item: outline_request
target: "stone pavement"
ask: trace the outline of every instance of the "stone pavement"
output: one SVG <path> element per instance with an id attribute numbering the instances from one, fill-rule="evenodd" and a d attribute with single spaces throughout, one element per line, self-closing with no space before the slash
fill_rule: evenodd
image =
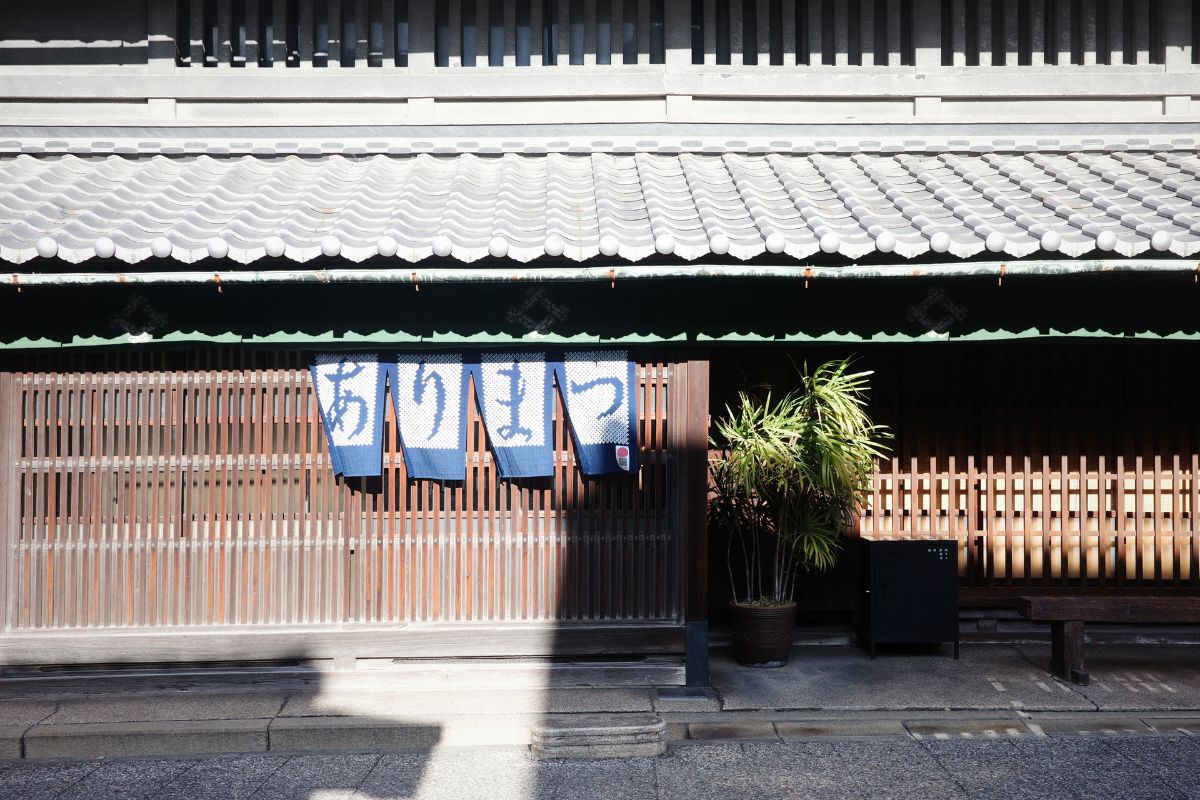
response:
<path id="1" fill-rule="evenodd" d="M 914 740 L 910 738 L 866 741 L 673 745 L 663 758 L 614 761 L 533 761 L 520 749 L 465 749 L 385 754 L 261 755 L 184 759 L 118 759 L 75 761 L 25 761 L 0 764 L 0 796 L 10 800 L 107 800 L 139 798 L 165 800 L 315 800 L 428 798 L 504 800 L 660 798 L 664 800 L 799 800 L 803 798 L 987 798 L 1021 800 L 1025 798 L 1082 799 L 1200 798 L 1200 740 L 1177 737 Z"/>
<path id="2" fill-rule="evenodd" d="M 101 679 L 76 678 L 0 679 L 0 759 L 35 759 L 228 753 L 377 752 L 409 751 L 424 754 L 464 748 L 528 746 L 534 729 L 559 715 L 655 713 L 665 721 L 671 742 L 750 742 L 814 744 L 824 741 L 862 741 L 888 745 L 986 739 L 1037 741 L 1059 737 L 1200 736 L 1200 648 L 1186 645 L 1089 645 L 1090 687 L 1076 687 L 1047 674 L 1048 645 L 966 643 L 959 662 L 947 657 L 948 649 L 893 651 L 870 662 L 860 649 L 834 645 L 797 647 L 789 666 L 774 671 L 740 668 L 720 649 L 713 654 L 713 692 L 701 700 L 663 697 L 652 687 L 603 688 L 522 686 L 412 689 L 391 687 L 387 671 L 297 674 L 264 673 L 236 678 L 159 675 Z"/>

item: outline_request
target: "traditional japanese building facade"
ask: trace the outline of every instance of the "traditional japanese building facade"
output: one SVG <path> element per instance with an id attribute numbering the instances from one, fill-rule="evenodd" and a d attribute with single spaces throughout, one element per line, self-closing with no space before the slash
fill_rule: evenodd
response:
<path id="1" fill-rule="evenodd" d="M 790 361 L 856 353 L 875 371 L 874 411 L 896 430 L 895 458 L 882 464 L 858 532 L 865 536 L 958 538 L 964 603 L 994 608 L 1029 590 L 1200 592 L 1200 429 L 1194 407 L 1200 314 L 1200 5 L 1184 0 L 613 0 L 356 0 L 193 0 L 82 4 L 53 0 L 35 5 L 4 3 L 0 17 L 0 257 L 7 271 L 0 315 L 0 663 L 685 653 L 690 683 L 704 683 L 708 609 L 722 598 L 705 524 L 708 415 L 743 384 L 787 381 Z M 561 397 L 552 395 L 553 477 L 501 478 L 472 386 L 466 405 L 466 480 L 411 478 L 387 405 L 379 477 L 335 477 L 308 366 L 316 353 L 486 353 L 613 352 L 636 362 L 637 475 L 584 476 Z M 847 570 L 801 590 L 808 613 L 842 614 L 854 604 Z"/>

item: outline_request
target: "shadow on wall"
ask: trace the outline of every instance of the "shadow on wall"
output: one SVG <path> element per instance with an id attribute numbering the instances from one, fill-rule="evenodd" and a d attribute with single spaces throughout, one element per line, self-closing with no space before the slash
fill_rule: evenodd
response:
<path id="1" fill-rule="evenodd" d="M 62 66 L 116 66 L 145 64 L 148 59 L 146 2 L 81 2 L 77 0 L 40 0 L 36 4 L 21 0 L 0 0 L 0 65 Z"/>

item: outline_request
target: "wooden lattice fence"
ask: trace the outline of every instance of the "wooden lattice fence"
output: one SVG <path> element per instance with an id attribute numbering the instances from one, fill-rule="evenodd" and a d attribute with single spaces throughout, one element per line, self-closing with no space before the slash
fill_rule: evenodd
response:
<path id="1" fill-rule="evenodd" d="M 874 477 L 869 502 L 860 520 L 861 536 L 880 539 L 957 539 L 964 596 L 977 603 L 1005 595 L 1054 592 L 1110 592 L 1123 591 L 1200 592 L 1200 525 L 1196 524 L 1200 500 L 1200 455 L 1189 456 L 1116 458 L 1078 456 L 1074 458 L 987 457 L 983 459 L 890 459 Z"/>
<path id="2" fill-rule="evenodd" d="M 462 483 L 413 480 L 406 472 L 389 403 L 385 425 L 384 475 L 379 479 L 334 479 L 303 353 L 226 353 L 109 356 L 99 360 L 0 373 L 1 456 L 4 466 L 4 629 L 11 634 L 234 628 L 586 623 L 679 625 L 682 619 L 681 536 L 676 520 L 670 420 L 676 378 L 687 366 L 658 359 L 639 365 L 641 475 L 585 479 L 578 469 L 560 398 L 554 410 L 555 476 L 548 479 L 507 481 L 496 474 L 473 393 L 468 418 L 468 476 Z"/>

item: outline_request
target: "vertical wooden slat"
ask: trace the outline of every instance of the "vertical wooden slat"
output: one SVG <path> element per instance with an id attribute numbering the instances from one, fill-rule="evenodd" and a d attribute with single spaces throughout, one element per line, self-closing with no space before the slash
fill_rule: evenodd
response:
<path id="1" fill-rule="evenodd" d="M 515 8 L 515 66 L 530 66 L 533 41 L 532 24 L 531 0 L 513 0 Z"/>
<path id="2" fill-rule="evenodd" d="M 1108 571 L 1110 562 L 1111 528 L 1108 510 L 1108 475 L 1106 471 L 1106 457 L 1102 455 L 1097 458 L 1097 542 L 1098 552 L 1097 575 L 1097 586 L 1102 589 L 1106 586 L 1108 579 Z"/>
<path id="3" fill-rule="evenodd" d="M 635 0 L 621 0 L 622 4 L 621 34 L 622 52 L 622 64 L 636 64 L 639 60 L 639 3 Z"/>
<path id="4" fill-rule="evenodd" d="M 1014 522 L 1013 505 L 1015 495 L 1014 484 L 1014 475 L 1011 455 L 1005 455 L 1004 460 L 1003 487 L 1002 498 L 1004 503 L 1003 516 L 1003 540 L 1005 581 L 1005 585 L 1012 585 L 1013 581 Z"/>
<path id="5" fill-rule="evenodd" d="M 1041 532 L 1041 583 L 1043 587 L 1051 585 L 1052 580 L 1052 540 L 1053 526 L 1051 512 L 1051 473 L 1049 456 L 1043 454 L 1039 476 L 1039 505 L 1038 515 Z"/>
<path id="6" fill-rule="evenodd" d="M 1153 459 L 1153 484 L 1149 512 L 1151 516 L 1153 551 L 1153 582 L 1156 587 L 1161 587 L 1163 582 L 1162 523 L 1162 508 L 1161 495 L 1162 463 L 1161 456 L 1156 454 Z"/>
<path id="7" fill-rule="evenodd" d="M 1060 535 L 1059 539 L 1060 543 L 1059 560 L 1060 564 L 1060 582 L 1062 586 L 1068 586 L 1070 581 L 1069 556 L 1070 552 L 1069 499 L 1069 467 L 1068 456 L 1061 456 L 1059 487 L 1059 510 L 1058 515 Z"/>
<path id="8" fill-rule="evenodd" d="M 994 465 L 994 456 L 988 455 L 985 461 L 985 474 L 986 486 L 983 494 L 985 507 L 984 524 L 981 532 L 983 537 L 984 551 L 981 555 L 981 564 L 983 568 L 986 585 L 990 588 L 994 586 L 995 576 L 994 539 L 995 528 L 997 519 L 996 482 L 996 473 Z"/>
<path id="9" fill-rule="evenodd" d="M 234 0 L 217 0 L 216 57 L 217 65 L 223 67 L 231 67 L 233 60 L 233 35 L 235 30 L 232 17 Z"/>
<path id="10" fill-rule="evenodd" d="M 461 67 L 475 67 L 479 44 L 479 31 L 478 4 L 476 0 L 459 0 L 459 33 L 460 37 Z"/>
<path id="11" fill-rule="evenodd" d="M 61 416 L 63 396 L 63 375 L 53 375 L 47 386 L 45 422 L 48 464 L 46 471 L 46 500 L 44 554 L 44 567 L 39 576 L 45 582 L 42 594 L 45 605 L 42 615 L 43 623 L 48 627 L 57 627 L 60 623 L 63 585 L 62 566 L 62 549 L 60 542 L 64 532 L 62 513 L 62 498 L 64 490 L 62 470 L 56 466 L 61 456 Z"/>
<path id="12" fill-rule="evenodd" d="M 394 0 L 393 9 L 394 65 L 406 69 L 409 65 L 409 55 L 411 48 L 409 13 L 409 0 Z"/>
<path id="13" fill-rule="evenodd" d="M 1135 474 L 1132 487 L 1134 504 L 1133 539 L 1135 545 L 1134 558 L 1134 577 L 1136 581 L 1144 581 L 1146 577 L 1146 570 L 1144 560 L 1144 544 L 1143 539 L 1144 517 L 1144 490 L 1143 486 L 1144 474 L 1143 456 L 1135 456 L 1134 463 Z"/>
<path id="14" fill-rule="evenodd" d="M 1124 456 L 1118 456 L 1116 460 L 1116 471 L 1114 483 L 1114 496 L 1116 512 L 1114 521 L 1116 550 L 1116 582 L 1119 588 L 1125 586 L 1127 575 L 1126 522 L 1126 504 Z"/>
<path id="15" fill-rule="evenodd" d="M 1170 515 L 1167 524 L 1170 535 L 1171 565 L 1171 577 L 1173 586 L 1177 589 L 1182 587 L 1182 569 L 1180 540 L 1183 526 L 1183 516 L 1184 498 L 1180 456 L 1177 452 L 1172 458 L 1170 488 Z"/>
<path id="16" fill-rule="evenodd" d="M 863 53 L 863 38 L 862 34 L 863 20 L 862 8 L 864 0 L 846 0 L 845 4 L 846 12 L 845 20 L 846 30 L 846 45 L 847 63 L 851 65 L 860 65 L 864 64 Z"/>
<path id="17" fill-rule="evenodd" d="M 15 462 L 21 454 L 19 444 L 22 437 L 23 420 L 17 373 L 0 371 L 0 557 L 4 559 L 0 572 L 0 630 L 6 633 L 12 630 L 17 608 L 14 573 L 19 560 L 18 549 L 22 526 L 20 488 L 23 480 Z"/>
<path id="18" fill-rule="evenodd" d="M 715 39 L 714 43 L 715 63 L 719 65 L 730 65 L 733 50 L 731 20 L 731 5 L 730 0 L 715 0 L 715 16 L 713 29 Z"/>
<path id="19" fill-rule="evenodd" d="M 1188 580 L 1192 586 L 1200 585 L 1200 512 L 1200 467 L 1200 455 L 1192 454 L 1189 474 L 1189 519 L 1190 525 Z"/>
<path id="20" fill-rule="evenodd" d="M 610 65 L 612 61 L 612 55 L 614 48 L 613 7 L 613 0 L 595 0 L 596 31 L 596 65 Z"/>

